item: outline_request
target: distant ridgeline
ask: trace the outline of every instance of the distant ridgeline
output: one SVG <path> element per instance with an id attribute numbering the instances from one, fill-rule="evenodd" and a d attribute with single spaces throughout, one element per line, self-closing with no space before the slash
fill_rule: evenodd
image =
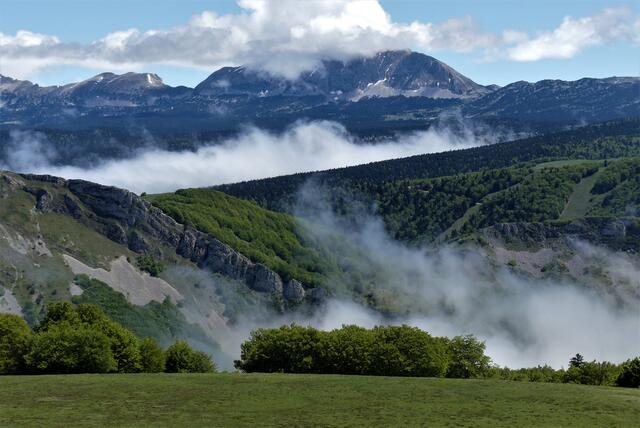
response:
<path id="1" fill-rule="evenodd" d="M 371 184 L 393 181 L 439 177 L 510 166 L 523 162 L 556 160 L 561 159 L 605 159 L 640 155 L 640 117 L 591 125 L 567 131 L 508 142 L 440 153 L 420 155 L 324 171 L 301 173 L 224 185 L 213 186 L 218 190 L 234 196 L 255 201 L 270 209 L 280 210 L 289 206 L 300 186 L 311 178 L 315 179 L 317 183 L 331 187 L 354 187 L 365 188 Z"/>
<path id="2" fill-rule="evenodd" d="M 634 216 L 637 211 L 638 180 L 636 156 L 640 156 L 640 118 L 592 125 L 565 132 L 469 149 L 397 159 L 326 171 L 298 174 L 213 187 L 230 195 L 254 201 L 271 210 L 287 210 L 296 204 L 297 192 L 308 181 L 332 194 L 332 190 L 340 189 L 333 202 L 336 208 L 343 210 L 352 199 L 375 203 L 378 214 L 384 218 L 388 229 L 396 238 L 411 241 L 431 240 L 441 237 L 444 232 L 468 232 L 497 223 L 521 221 L 534 222 L 592 216 Z M 574 190 L 585 190 L 575 187 L 583 180 L 590 177 L 596 187 L 585 189 L 595 197 L 578 212 L 563 211 Z M 465 222 L 450 230 L 453 225 L 464 217 Z M 629 158 L 623 162 L 617 162 L 621 158 Z"/>

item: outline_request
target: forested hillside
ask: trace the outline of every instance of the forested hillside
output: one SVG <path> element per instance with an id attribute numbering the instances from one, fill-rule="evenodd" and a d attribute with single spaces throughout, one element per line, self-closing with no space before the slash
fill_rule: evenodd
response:
<path id="1" fill-rule="evenodd" d="M 360 190 L 385 182 L 402 180 L 432 178 L 453 175 L 462 173 L 502 168 L 526 162 L 537 163 L 554 160 L 577 159 L 607 159 L 634 156 L 640 156 L 640 118 L 591 125 L 564 132 L 468 149 L 432 154 L 421 155 L 320 172 L 304 173 L 226 185 L 216 186 L 216 189 L 234 196 L 255 201 L 268 209 L 284 210 L 294 202 L 296 193 L 302 184 L 313 178 L 318 183 L 329 187 L 356 188 Z"/>

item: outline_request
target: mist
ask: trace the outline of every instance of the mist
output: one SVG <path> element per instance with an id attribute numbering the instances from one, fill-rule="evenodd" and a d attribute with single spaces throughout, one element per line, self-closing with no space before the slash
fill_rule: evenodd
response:
<path id="1" fill-rule="evenodd" d="M 247 128 L 237 136 L 215 143 L 206 144 L 195 151 L 172 152 L 148 146 L 127 159 L 106 160 L 93 167 L 83 167 L 64 165 L 52 146 L 42 134 L 30 132 L 13 132 L 0 167 L 12 171 L 54 175 L 66 178 L 81 179 L 128 189 L 135 192 L 159 193 L 173 191 L 180 188 L 201 187 L 295 173 L 328 169 L 420 154 L 467 148 L 496 142 L 509 137 L 478 131 L 477 126 L 466 123 L 455 123 L 455 132 L 448 126 L 433 127 L 426 131 L 403 134 L 381 142 L 365 144 L 359 141 L 341 125 L 334 122 L 318 121 L 296 123 L 282 133 L 271 132 L 253 127 Z"/>
<path id="2" fill-rule="evenodd" d="M 345 248 L 344 268 L 375 279 L 374 294 L 392 296 L 390 303 L 396 316 L 383 315 L 360 302 L 356 295 L 346 298 L 339 293 L 311 316 L 295 314 L 260 317 L 245 316 L 234 327 L 236 342 L 228 351 L 237 355 L 240 344 L 253 328 L 282 325 L 293 322 L 326 330 L 337 328 L 344 324 L 355 324 L 365 327 L 386 324 L 406 324 L 418 327 L 434 335 L 451 337 L 471 333 L 486 342 L 487 352 L 495 364 L 516 368 L 548 364 L 555 368 L 566 367 L 570 357 L 579 352 L 587 358 L 620 362 L 640 354 L 640 265 L 637 258 L 584 243 L 575 243 L 576 252 L 587 261 L 604 264 L 615 283 L 594 288 L 568 281 L 537 279 L 520 274 L 504 266 L 492 265 L 480 250 L 450 246 L 440 247 L 409 247 L 388 237 L 381 220 L 371 213 L 369 207 L 353 202 L 357 224 L 334 213 L 330 206 L 332 195 L 310 183 L 300 191 L 294 213 L 305 220 L 305 233 L 313 234 L 316 242 L 329 244 L 331 237 L 338 233 L 346 237 L 352 248 Z M 347 255 L 355 247 L 366 259 L 349 265 Z M 341 278 L 332 278 L 326 286 L 331 290 L 345 289 L 347 284 L 338 282 Z"/>

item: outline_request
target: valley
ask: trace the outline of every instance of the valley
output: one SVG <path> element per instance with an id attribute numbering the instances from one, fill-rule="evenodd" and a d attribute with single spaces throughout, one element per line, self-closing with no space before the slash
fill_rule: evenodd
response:
<path id="1" fill-rule="evenodd" d="M 640 79 L 631 59 L 637 57 L 640 15 L 635 4 L 600 5 L 593 2 L 524 3 L 492 0 L 446 4 L 363 1 L 250 0 L 215 2 L 84 2 L 4 0 L 0 8 L 0 266 L 0 426 L 633 426 L 640 414 Z"/>
<path id="2" fill-rule="evenodd" d="M 2 174 L 2 281 L 4 310 L 21 313 L 33 324 L 41 317 L 48 301 L 65 300 L 97 304 L 127 327 L 165 343 L 187 336 L 228 362 L 251 325 L 312 318 L 331 310 L 334 301 L 351 301 L 378 314 L 389 322 L 401 322 L 408 317 L 444 317 L 437 305 L 447 294 L 429 296 L 433 281 L 447 281 L 452 272 L 430 265 L 440 258 L 469 263 L 469 274 L 489 288 L 497 281 L 515 293 L 525 281 L 579 284 L 578 293 L 595 293 L 604 305 L 615 305 L 624 313 L 633 313 L 640 304 L 635 276 L 640 262 L 637 257 L 640 228 L 638 221 L 638 132 L 632 120 L 596 125 L 547 137 L 379 163 L 331 171 L 222 186 L 140 197 L 127 191 L 76 180 L 7 173 Z M 424 267 L 387 265 L 388 251 L 409 252 L 414 259 L 425 245 L 430 246 Z M 497 168 L 474 171 L 474 161 L 491 157 Z M 372 241 L 365 229 L 381 224 Z M 410 287 L 397 285 L 418 280 Z"/>

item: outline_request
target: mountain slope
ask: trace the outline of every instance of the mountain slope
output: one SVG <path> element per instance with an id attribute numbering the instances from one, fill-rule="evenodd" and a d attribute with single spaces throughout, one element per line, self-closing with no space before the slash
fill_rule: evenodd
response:
<path id="1" fill-rule="evenodd" d="M 138 332 L 157 330 L 164 340 L 184 334 L 219 343 L 231 340 L 233 319 L 270 310 L 315 313 L 327 294 L 359 302 L 393 318 L 409 311 L 430 311 L 392 284 L 409 279 L 398 275 L 394 266 L 374 254 L 348 231 L 367 226 L 361 211 L 350 212 L 352 205 L 336 206 L 342 227 L 327 227 L 322 220 L 301 209 L 304 219 L 264 210 L 253 203 L 236 199 L 211 189 L 198 189 L 148 197 L 157 207 L 126 191 L 77 180 L 2 173 L 0 179 L 0 287 L 0 311 L 20 312 L 32 322 L 38 318 L 47 301 L 62 299 L 97 303 Z M 638 158 L 601 161 L 528 162 L 507 168 L 432 178 L 384 182 L 360 189 L 376 199 L 379 214 L 393 238 L 413 242 L 450 242 L 444 254 L 473 255 L 485 268 L 477 280 L 489 281 L 507 267 L 517 277 L 576 282 L 631 308 L 640 300 L 639 291 L 624 273 L 639 265 L 640 220 L 638 215 Z M 571 200 L 583 200 L 581 211 L 568 217 L 566 208 Z M 142 271 L 160 265 L 155 278 Z M 321 188 L 313 194 L 316 200 L 331 189 Z M 342 193 L 345 202 L 357 194 Z M 595 176 L 589 186 L 581 185 Z"/>
<path id="2" fill-rule="evenodd" d="M 298 96 L 313 95 L 321 95 L 329 100 L 346 100 L 355 101 L 364 97 L 384 97 L 400 95 L 440 98 L 476 97 L 491 91 L 474 82 L 443 63 L 429 56 L 409 51 L 386 51 L 369 58 L 358 58 L 346 62 L 325 60 L 320 68 L 304 73 L 297 79 L 291 80 L 270 76 L 260 72 L 242 67 L 226 67 L 215 72 L 195 88 L 196 96 L 244 95 L 257 96 L 294 95 Z"/>
<path id="3" fill-rule="evenodd" d="M 140 335 L 152 335 L 166 345 L 180 337 L 188 339 L 199 347 L 215 353 L 220 351 L 220 343 L 228 352 L 234 340 L 233 324 L 250 313 L 254 318 L 270 317 L 286 309 L 306 305 L 313 295 L 305 299 L 305 291 L 300 283 L 291 278 L 285 281 L 275 272 L 262 264 L 255 262 L 211 235 L 178 223 L 141 198 L 127 191 L 78 180 L 68 180 L 47 176 L 21 175 L 0 171 L 0 312 L 21 313 L 32 325 L 40 319 L 48 302 L 60 300 L 98 304 L 109 314 Z"/>
<path id="4" fill-rule="evenodd" d="M 503 87 L 479 85 L 447 65 L 427 55 L 409 51 L 385 51 L 371 57 L 355 58 L 347 61 L 325 60 L 317 69 L 306 72 L 294 79 L 286 79 L 244 67 L 226 67 L 216 71 L 193 89 L 166 86 L 157 75 L 148 73 L 102 74 L 78 83 L 57 87 L 44 87 L 0 76 L 0 126 L 5 128 L 26 127 L 65 129 L 120 128 L 144 128 L 157 136 L 196 132 L 235 132 L 248 123 L 271 129 L 283 129 L 298 120 L 320 119 L 338 121 L 353 131 L 402 130 L 425 129 L 445 115 L 455 114 L 496 125 L 506 126 L 517 131 L 536 132 L 562 129 L 566 126 L 640 115 L 640 77 L 621 77 L 572 81 L 546 80 L 534 83 L 518 82 Z"/>
<path id="5" fill-rule="evenodd" d="M 312 179 L 319 184 L 332 188 L 347 188 L 366 192 L 366 187 L 374 187 L 392 181 L 430 178 L 482 170 L 502 168 L 522 162 L 562 159 L 601 159 L 640 155 L 640 118 L 590 125 L 572 130 L 530 138 L 461 150 L 439 153 L 420 155 L 331 170 L 296 174 L 238 183 L 215 186 L 216 189 L 237 197 L 252 200 L 270 209 L 281 210 L 291 206 L 297 191 L 304 183 Z"/>
<path id="6" fill-rule="evenodd" d="M 463 110 L 468 117 L 489 117 L 516 118 L 524 121 L 552 122 L 556 120 L 566 120 L 567 115 L 579 122 L 603 121 L 620 117 L 638 116 L 640 112 L 640 78 L 611 77 L 603 79 L 586 78 L 571 82 L 556 80 L 543 80 L 535 83 L 523 82 L 513 83 L 490 93 L 478 100 L 470 102 Z"/>

